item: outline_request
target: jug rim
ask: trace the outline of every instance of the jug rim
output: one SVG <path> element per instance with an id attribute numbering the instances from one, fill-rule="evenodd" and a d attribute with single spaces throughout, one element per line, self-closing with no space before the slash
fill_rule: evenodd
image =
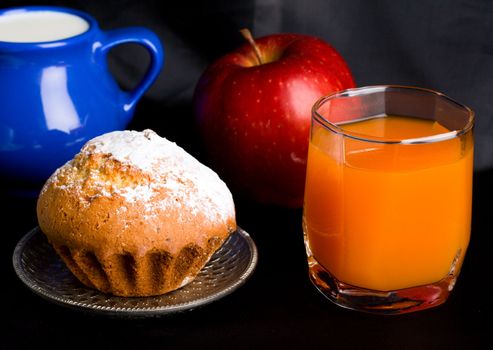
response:
<path id="1" fill-rule="evenodd" d="M 65 38 L 55 40 L 28 42 L 18 42 L 4 41 L 0 40 L 0 49 L 10 49 L 22 51 L 31 49 L 59 47 L 80 43 L 99 29 L 97 21 L 89 14 L 80 10 L 72 8 L 60 6 L 38 6 L 35 5 L 31 6 L 19 6 L 0 9 L 0 17 L 10 13 L 45 12 L 50 12 L 65 13 L 77 16 L 85 20 L 88 24 L 88 28 L 81 33 Z"/>

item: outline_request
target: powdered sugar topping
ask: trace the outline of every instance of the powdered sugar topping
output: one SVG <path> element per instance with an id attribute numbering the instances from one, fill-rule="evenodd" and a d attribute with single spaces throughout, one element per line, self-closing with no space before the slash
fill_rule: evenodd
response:
<path id="1" fill-rule="evenodd" d="M 231 193 L 224 182 L 220 179 L 216 173 L 201 163 L 176 144 L 158 135 L 152 130 L 147 129 L 141 132 L 128 130 L 111 132 L 97 137 L 87 142 L 82 149 L 80 153 L 93 154 L 103 154 L 125 165 L 137 168 L 150 176 L 151 181 L 133 186 L 120 187 L 101 183 L 98 173 L 88 173 L 93 180 L 94 186 L 98 187 L 98 195 L 109 197 L 115 194 L 125 197 L 128 203 L 139 202 L 144 204 L 146 211 L 145 215 L 152 215 L 153 209 L 159 206 L 166 208 L 180 202 L 184 204 L 186 210 L 194 215 L 200 212 L 213 219 L 225 220 L 234 215 L 234 205 Z M 153 198 L 156 191 L 166 188 L 167 198 L 156 202 Z"/>
<path id="2" fill-rule="evenodd" d="M 141 132 L 135 131 L 116 131 L 104 134 L 89 141 L 81 151 L 89 150 L 95 153 L 111 154 L 113 158 L 123 163 L 126 163 L 139 168 L 145 171 L 151 171 L 155 163 L 163 159 L 179 156 L 185 151 L 175 144 L 161 137 L 151 130 L 148 129 Z"/>

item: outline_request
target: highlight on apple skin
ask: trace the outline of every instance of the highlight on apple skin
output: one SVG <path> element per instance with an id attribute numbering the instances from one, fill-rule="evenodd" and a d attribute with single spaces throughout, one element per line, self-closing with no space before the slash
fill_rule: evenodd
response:
<path id="1" fill-rule="evenodd" d="M 311 114 L 311 109 L 316 100 L 324 95 L 356 86 L 353 76 L 344 58 L 328 43 L 317 37 L 297 34 L 274 34 L 256 39 L 221 57 L 207 67 L 196 85 L 193 102 L 196 121 L 210 165 L 220 175 L 236 194 L 261 203 L 293 208 L 302 207 Z"/>

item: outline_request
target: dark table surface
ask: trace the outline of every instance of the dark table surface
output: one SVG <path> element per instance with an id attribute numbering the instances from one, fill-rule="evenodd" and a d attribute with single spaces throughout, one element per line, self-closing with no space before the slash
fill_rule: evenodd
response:
<path id="1" fill-rule="evenodd" d="M 155 349 L 204 347 L 233 348 L 275 348 L 304 349 L 317 346 L 328 348 L 441 349 L 491 349 L 492 299 L 489 283 L 492 264 L 490 255 L 493 229 L 490 210 L 490 196 L 493 171 L 483 171 L 474 174 L 473 220 L 471 241 L 462 270 L 455 288 L 447 302 L 436 308 L 401 316 L 378 316 L 350 311 L 334 305 L 323 297 L 311 284 L 308 278 L 301 224 L 301 209 L 287 209 L 256 204 L 240 198 L 235 198 L 238 224 L 250 234 L 258 247 L 259 259 L 255 272 L 246 283 L 234 292 L 221 299 L 193 310 L 161 317 L 132 319 L 90 314 L 51 303 L 30 291 L 17 277 L 12 267 L 12 253 L 19 239 L 37 224 L 35 212 L 36 198 L 15 198 L 2 193 L 1 217 L 3 242 L 1 246 L 2 306 L 0 349 L 28 348 L 34 346 L 48 349 L 61 348 Z M 139 129 L 149 127 L 183 146 L 200 159 L 200 148 L 185 126 L 191 122 L 189 108 L 185 106 L 167 110 L 159 108 L 144 100 L 129 128 Z M 166 114 L 167 118 L 160 119 L 155 114 Z"/>

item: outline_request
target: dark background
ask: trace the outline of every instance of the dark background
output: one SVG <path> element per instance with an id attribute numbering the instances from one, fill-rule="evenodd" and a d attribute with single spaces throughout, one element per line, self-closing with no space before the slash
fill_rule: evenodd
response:
<path id="1" fill-rule="evenodd" d="M 186 110 L 189 106 L 195 85 L 201 73 L 211 61 L 243 44 L 244 40 L 238 32 L 243 27 L 250 28 L 256 37 L 281 32 L 292 32 L 318 36 L 329 42 L 343 55 L 352 71 L 358 86 L 381 84 L 394 84 L 418 86 L 439 91 L 473 109 L 476 114 L 475 145 L 475 169 L 482 170 L 493 167 L 493 2 L 488 0 L 371 0 L 241 0 L 173 1 L 125 0 L 21 1 L 1 0 L 1 8 L 31 4 L 48 4 L 74 7 L 86 11 L 95 17 L 103 29 L 108 29 L 137 25 L 147 26 L 158 34 L 166 50 L 165 66 L 159 78 L 145 97 L 145 103 L 157 108 L 143 115 L 167 137 L 185 142 L 185 148 L 191 139 L 181 131 L 188 126 L 190 114 Z M 123 87 L 130 88 L 138 81 L 146 69 L 147 55 L 144 49 L 129 45 L 125 48 L 117 47 L 109 59 L 112 70 Z"/>
<path id="2" fill-rule="evenodd" d="M 3 308 L 0 348 L 24 348 L 32 345 L 59 348 L 186 348 L 190 347 L 261 348 L 283 347 L 304 349 L 309 347 L 417 349 L 466 348 L 484 349 L 493 347 L 488 325 L 491 320 L 491 296 L 486 287 L 492 263 L 489 253 L 492 229 L 489 206 L 493 170 L 493 1 L 443 1 L 339 0 L 175 1 L 2 1 L 0 7 L 28 5 L 61 5 L 80 9 L 93 15 L 104 29 L 141 25 L 156 31 L 166 50 L 165 66 L 159 78 L 138 105 L 135 117 L 129 128 L 151 128 L 182 146 L 199 159 L 203 156 L 193 130 L 191 99 L 196 82 L 208 63 L 244 43 L 238 30 L 248 26 L 256 37 L 281 32 L 293 32 L 319 36 L 333 45 L 345 58 L 359 86 L 378 84 L 397 84 L 418 86 L 437 90 L 470 107 L 476 112 L 474 198 L 472 239 L 461 276 L 448 302 L 438 308 L 414 314 L 394 317 L 380 317 L 343 310 L 331 304 L 314 290 L 307 278 L 301 228 L 301 211 L 259 205 L 243 200 L 237 200 L 238 224 L 251 234 L 258 246 L 260 259 L 256 272 L 244 286 L 231 295 L 215 303 L 191 312 L 148 320 L 125 320 L 88 315 L 54 305 L 32 294 L 16 277 L 11 266 L 11 255 L 18 239 L 36 224 L 33 200 L 10 199 L 2 214 L 4 243 L 1 258 Z M 113 50 L 110 58 L 111 68 L 123 88 L 131 88 L 141 77 L 148 61 L 146 50 L 131 45 Z"/>

